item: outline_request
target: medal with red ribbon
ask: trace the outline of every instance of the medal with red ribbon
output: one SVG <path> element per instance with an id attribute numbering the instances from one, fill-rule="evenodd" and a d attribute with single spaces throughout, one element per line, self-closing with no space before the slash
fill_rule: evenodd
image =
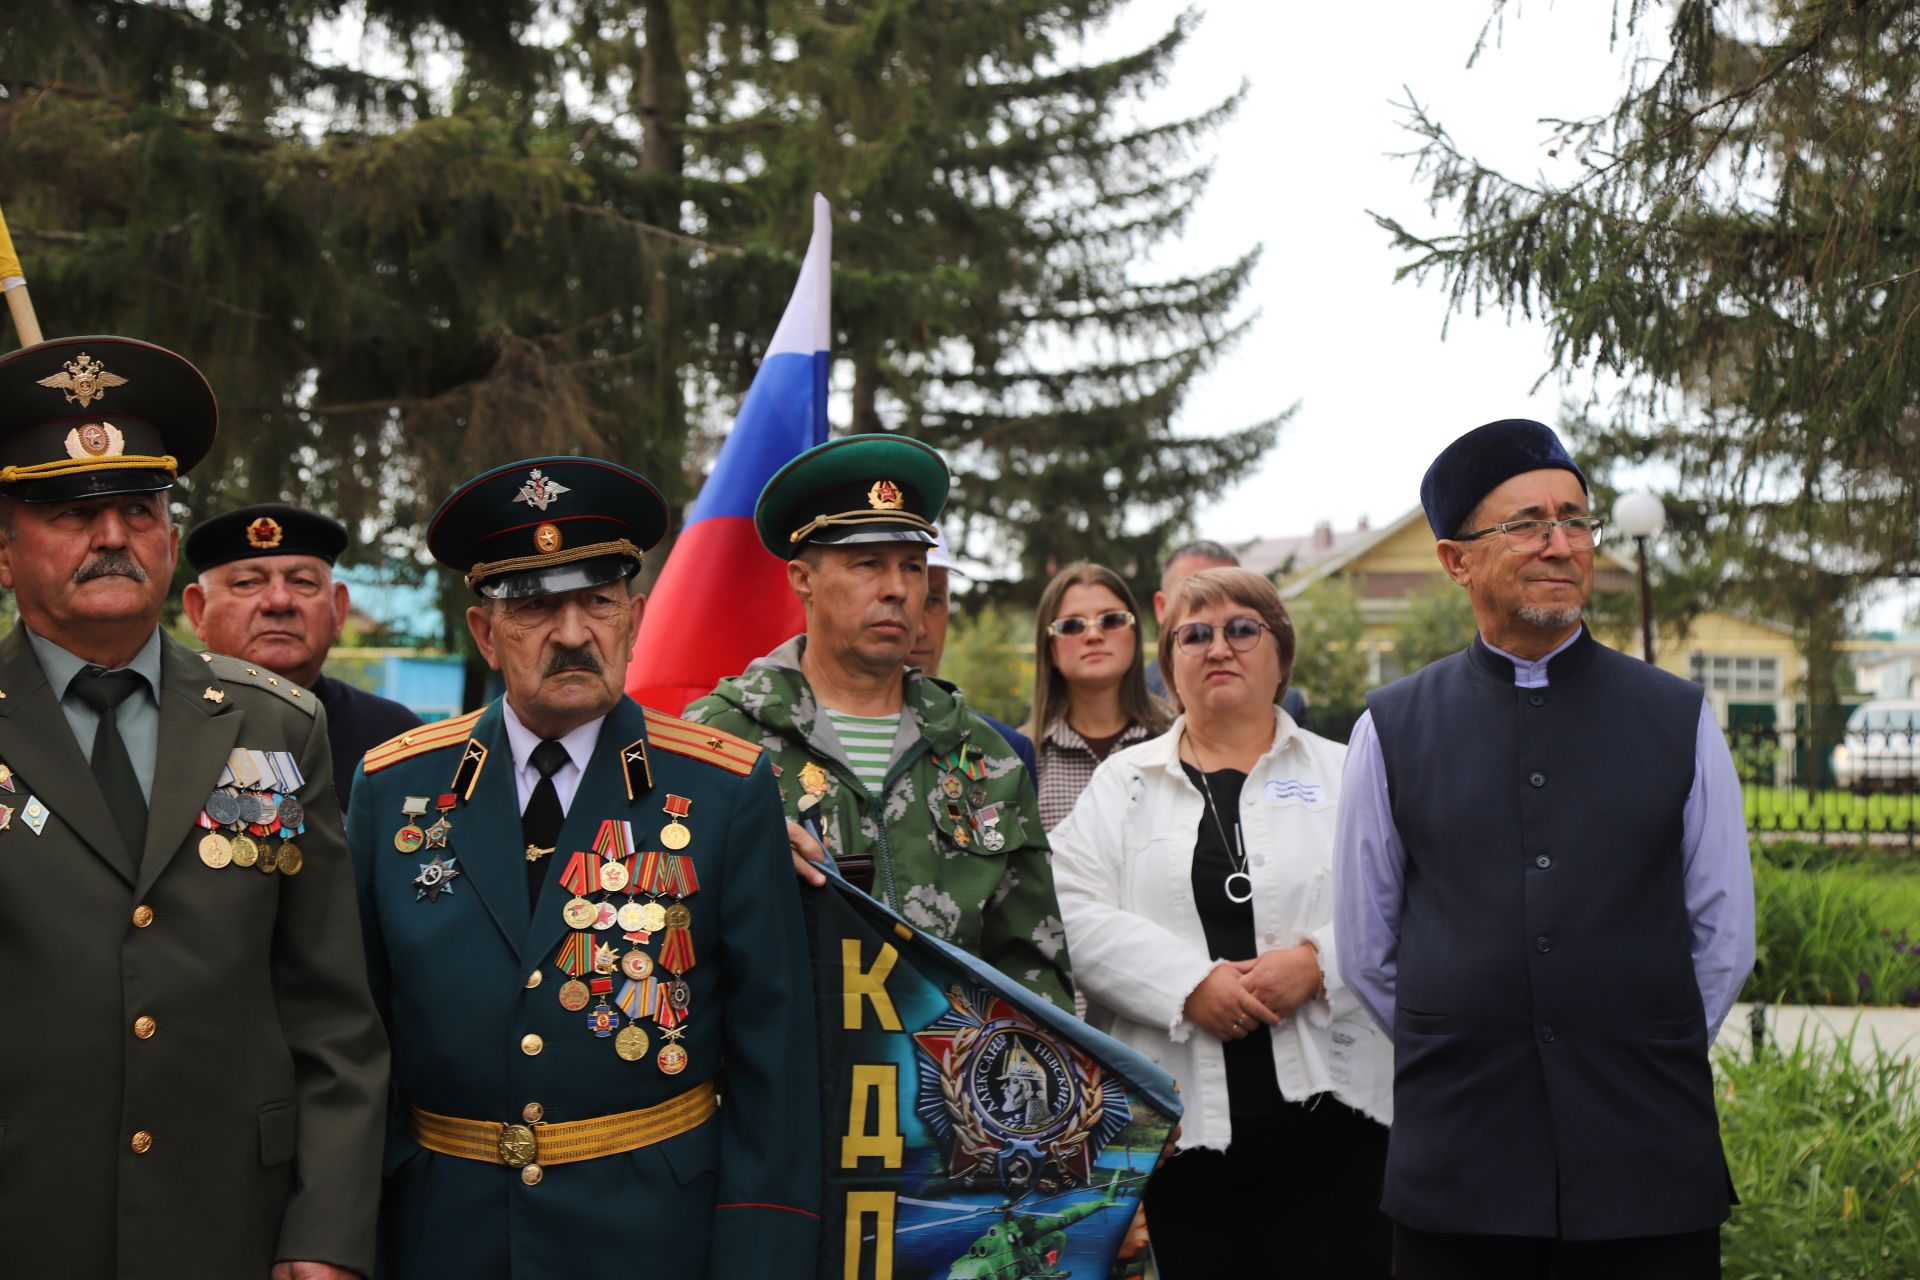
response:
<path id="1" fill-rule="evenodd" d="M 587 895 L 600 892 L 600 859 L 582 851 L 576 851 L 570 857 L 559 878 L 559 883 L 572 895 L 563 907 L 563 918 L 572 929 L 583 929 L 595 927 L 600 913 L 597 906 Z"/>
<path id="2" fill-rule="evenodd" d="M 659 832 L 659 843 L 667 849 L 678 851 L 687 848 L 691 841 L 690 830 L 680 821 L 688 815 L 692 802 L 689 798 L 669 793 L 662 808 L 669 816 L 670 822 Z"/>

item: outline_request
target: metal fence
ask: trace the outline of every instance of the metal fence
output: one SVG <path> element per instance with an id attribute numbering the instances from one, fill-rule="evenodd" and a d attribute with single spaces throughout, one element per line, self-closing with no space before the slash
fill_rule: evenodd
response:
<path id="1" fill-rule="evenodd" d="M 1876 844 L 1920 846 L 1920 726 L 1910 719 L 1888 720 L 1842 708 L 1832 715 L 1799 718 L 1793 725 L 1733 724 L 1726 731 L 1741 783 L 1748 829 L 1761 836 L 1850 837 Z"/>

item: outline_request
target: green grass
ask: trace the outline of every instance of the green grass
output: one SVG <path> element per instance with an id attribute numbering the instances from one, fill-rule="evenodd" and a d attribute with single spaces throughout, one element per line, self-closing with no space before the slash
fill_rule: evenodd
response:
<path id="1" fill-rule="evenodd" d="M 1750 784 L 1743 787 L 1744 808 L 1749 831 L 1786 832 L 1798 831 L 1873 834 L 1920 834 L 1920 797 L 1912 792 L 1871 792 L 1863 795 L 1841 790 L 1808 791 Z"/>
<path id="2" fill-rule="evenodd" d="M 1754 867 L 1756 910 L 1756 961 L 1741 998 L 1759 1003 L 1920 1005 L 1920 855 L 1834 852 L 1815 846 L 1761 846 Z"/>
<path id="3" fill-rule="evenodd" d="M 1882 1048 L 1871 1065 L 1857 1065 L 1846 1045 L 1764 1052 L 1757 1062 L 1732 1053 L 1715 1056 L 1722 1133 L 1731 1172 L 1742 1201 L 1723 1234 L 1723 1274 L 1726 1280 L 1912 1280 L 1920 1275 L 1920 1123 L 1915 1111 L 1920 1078 L 1911 1046 L 1898 1056 Z"/>

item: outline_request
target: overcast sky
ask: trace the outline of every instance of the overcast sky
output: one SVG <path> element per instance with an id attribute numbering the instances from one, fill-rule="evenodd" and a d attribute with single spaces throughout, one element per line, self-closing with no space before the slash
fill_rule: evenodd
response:
<path id="1" fill-rule="evenodd" d="M 1246 296 L 1261 317 L 1245 341 L 1200 381 L 1181 418 L 1181 429 L 1199 432 L 1257 421 L 1297 401 L 1300 407 L 1263 469 L 1201 515 L 1201 533 L 1227 541 L 1304 532 L 1322 519 L 1348 529 L 1364 514 L 1377 526 L 1417 503 L 1419 479 L 1436 451 L 1459 433 L 1498 417 L 1531 416 L 1553 424 L 1563 395 L 1584 396 L 1589 379 L 1576 369 L 1570 391 L 1551 376 L 1548 342 L 1540 326 L 1499 314 L 1453 318 L 1442 340 L 1446 297 L 1436 282 L 1392 281 L 1401 260 L 1366 211 L 1386 212 L 1411 225 L 1425 222 L 1424 188 L 1414 184 L 1402 109 L 1409 88 L 1465 149 L 1516 175 L 1565 171 L 1546 155 L 1544 116 L 1569 117 L 1604 111 L 1621 93 L 1629 47 L 1608 47 L 1612 5 L 1603 1 L 1518 4 L 1471 70 L 1466 65 L 1491 3 L 1393 0 L 1363 7 L 1211 0 L 1166 89 L 1145 107 L 1151 117 L 1196 107 L 1244 77 L 1251 89 L 1240 115 L 1215 137 L 1216 175 L 1184 240 L 1156 257 L 1155 270 L 1219 264 L 1236 248 L 1262 242 L 1266 252 Z M 1176 0 L 1136 0 L 1096 47 L 1134 47 L 1161 31 L 1184 6 Z"/>

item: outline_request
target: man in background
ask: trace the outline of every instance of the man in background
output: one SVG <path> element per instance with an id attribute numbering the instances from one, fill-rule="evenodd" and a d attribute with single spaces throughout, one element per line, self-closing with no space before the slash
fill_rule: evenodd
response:
<path id="1" fill-rule="evenodd" d="M 936 541 L 927 554 L 927 597 L 922 619 L 907 659 L 907 666 L 919 668 L 925 677 L 939 677 L 951 614 L 951 577 L 955 574 L 966 576 L 950 556 L 942 534 L 935 530 Z M 1004 738 L 1024 764 L 1030 777 L 1038 778 L 1033 744 L 1028 736 L 976 707 L 975 712 Z M 949 681 L 944 683 L 959 693 L 958 687 Z"/>
<path id="2" fill-rule="evenodd" d="M 334 564 L 350 542 L 345 526 L 319 513 L 284 504 L 260 504 L 226 512 L 199 523 L 184 539 L 183 551 L 199 578 L 185 587 L 182 601 L 189 624 L 209 651 L 226 654 L 311 690 L 327 711 L 335 789 L 343 815 L 347 809 L 355 770 L 368 749 L 421 723 L 405 706 L 322 674 L 323 663 L 342 633 L 351 606 L 347 585 L 334 577 Z"/>

